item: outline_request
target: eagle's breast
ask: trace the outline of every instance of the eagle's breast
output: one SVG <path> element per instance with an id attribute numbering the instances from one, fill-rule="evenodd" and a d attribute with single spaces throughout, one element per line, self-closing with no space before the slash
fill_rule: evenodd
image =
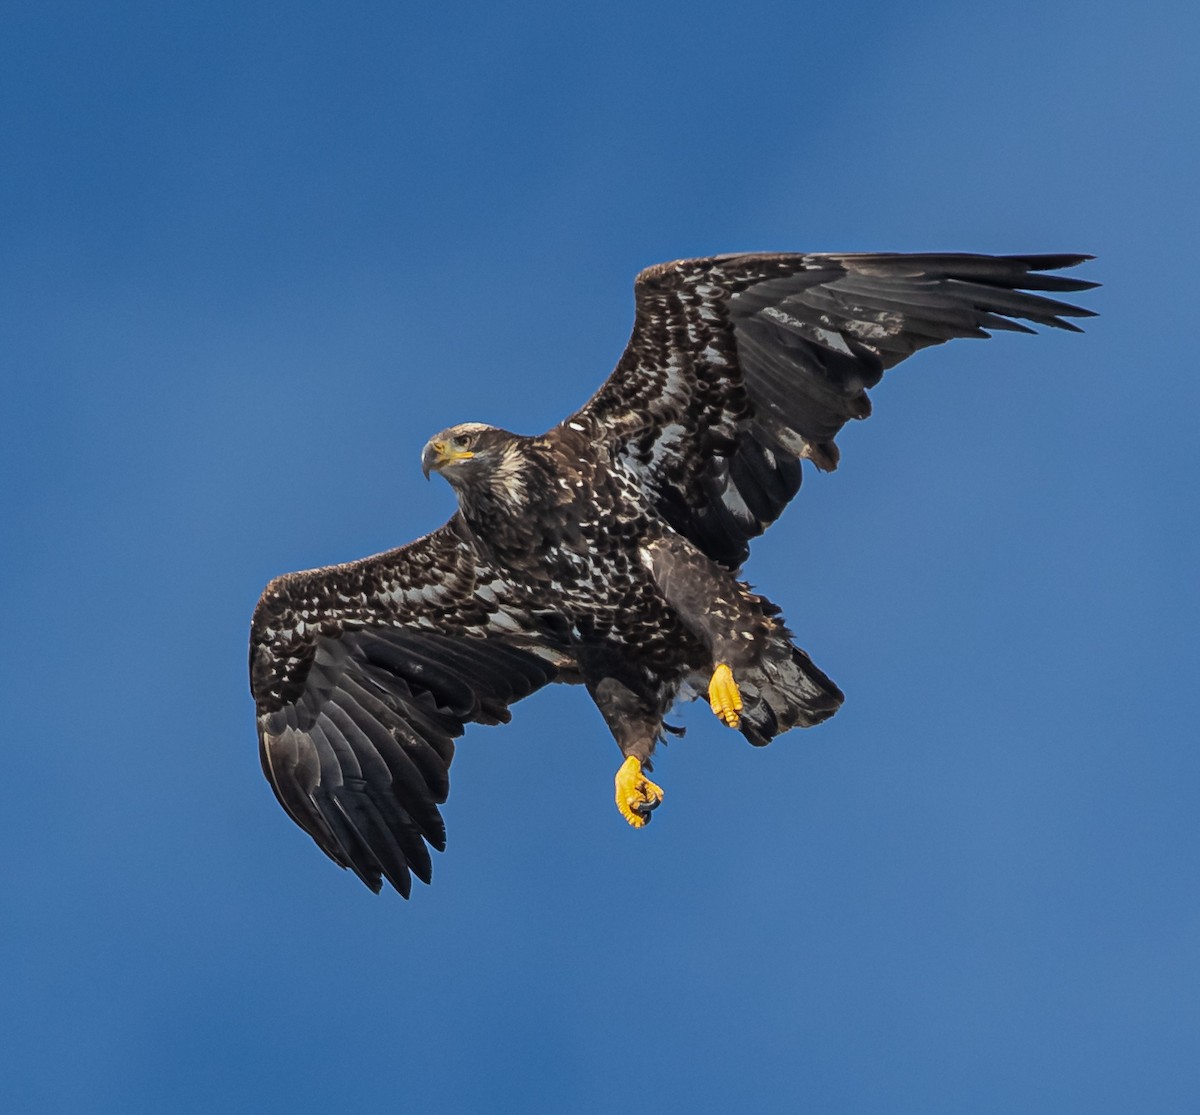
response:
<path id="1" fill-rule="evenodd" d="M 644 591 L 649 580 L 637 554 L 647 532 L 654 529 L 656 518 L 634 476 L 623 465 L 595 452 L 582 438 L 547 438 L 515 438 L 483 482 L 460 491 L 460 507 L 481 549 L 530 593 L 531 604 L 558 611 L 568 617 L 597 617 L 631 605 Z"/>

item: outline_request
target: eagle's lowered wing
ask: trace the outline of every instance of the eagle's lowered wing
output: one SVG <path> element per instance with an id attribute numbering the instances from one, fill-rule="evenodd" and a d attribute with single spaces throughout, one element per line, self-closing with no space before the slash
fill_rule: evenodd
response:
<path id="1" fill-rule="evenodd" d="M 506 603 L 502 581 L 482 562 L 457 516 L 437 531 L 405 547 L 356 562 L 282 577 L 268 585 L 253 615 L 250 650 L 251 689 L 256 701 L 262 767 L 284 809 L 335 862 L 352 870 L 376 892 L 385 878 L 406 898 L 411 890 L 410 872 L 428 883 L 432 869 L 427 844 L 443 850 L 445 832 L 438 805 L 446 800 L 454 741 L 467 722 L 496 723 L 509 720 L 507 706 L 555 679 L 555 652 L 539 645 L 527 615 Z"/>
<path id="2" fill-rule="evenodd" d="M 1063 292 L 1090 289 L 1096 283 L 1041 272 L 1073 266 L 1091 257 L 1080 255 L 985 256 L 958 254 L 753 254 L 680 261 L 647 268 L 635 280 L 636 316 L 632 337 L 614 373 L 584 408 L 566 422 L 615 448 L 640 478 L 666 520 L 713 559 L 734 568 L 746 559 L 749 541 L 773 522 L 801 485 L 800 458 L 809 458 L 823 470 L 837 467 L 836 434 L 848 420 L 870 414 L 868 393 L 885 371 L 919 349 L 960 337 L 987 337 L 989 328 L 1032 332 L 1016 319 L 1075 331 L 1066 318 L 1090 316 L 1090 312 L 1031 291 Z"/>

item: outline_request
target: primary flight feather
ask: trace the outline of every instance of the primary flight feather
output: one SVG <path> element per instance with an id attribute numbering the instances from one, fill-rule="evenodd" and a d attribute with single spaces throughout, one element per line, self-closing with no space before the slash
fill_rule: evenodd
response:
<path id="1" fill-rule="evenodd" d="M 441 473 L 457 493 L 458 511 L 443 527 L 404 547 L 354 562 L 278 577 L 267 586 L 253 615 L 249 668 L 264 772 L 284 809 L 331 858 L 378 892 L 384 879 L 407 898 L 413 875 L 430 882 L 430 848 L 445 848 L 442 816 L 455 740 L 469 723 L 507 723 L 510 705 L 553 681 L 585 684 L 625 757 L 616 777 L 616 804 L 628 823 L 641 828 L 664 795 L 646 776 L 669 709 L 679 699 L 705 694 L 719 718 L 755 745 L 829 718 L 844 700 L 838 687 L 797 647 L 776 606 L 737 578 L 751 541 L 775 520 L 800 487 L 802 459 L 825 471 L 837 466 L 836 434 L 847 421 L 870 414 L 868 392 L 889 368 L 923 347 L 999 329 L 1032 332 L 1022 321 L 1065 329 L 1090 312 L 1048 296 L 1097 285 L 1053 272 L 1090 259 L 1085 255 L 852 254 L 741 254 L 660 264 L 637 276 L 634 332 L 614 372 L 585 406 L 544 435 L 527 437 L 476 422 L 450 427 L 424 446 L 422 469 Z"/>

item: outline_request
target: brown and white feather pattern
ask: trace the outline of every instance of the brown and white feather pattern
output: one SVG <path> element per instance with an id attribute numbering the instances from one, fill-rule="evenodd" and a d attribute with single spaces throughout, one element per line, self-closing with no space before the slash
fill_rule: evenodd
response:
<path id="1" fill-rule="evenodd" d="M 732 667 L 745 702 L 739 731 L 754 744 L 825 719 L 838 709 L 843 694 L 795 644 L 776 607 L 735 578 L 750 541 L 774 521 L 799 488 L 803 457 L 828 470 L 837 464 L 836 434 L 848 420 L 870 414 L 867 392 L 892 365 L 923 347 L 996 329 L 1028 330 L 1017 319 L 1063 328 L 1084 311 L 1037 293 L 1082 290 L 1095 284 L 1042 272 L 1079 263 L 1084 256 L 744 255 L 675 262 L 651 268 L 637 277 L 634 333 L 614 373 L 583 408 L 543 436 L 527 438 L 475 422 L 451 428 L 430 441 L 424 458 L 456 488 L 460 510 L 442 529 L 385 555 L 272 580 L 254 612 L 250 658 L 263 768 L 281 804 L 328 855 L 378 890 L 384 878 L 407 896 L 412 874 L 429 881 L 429 847 L 443 848 L 445 835 L 438 805 L 446 800 L 454 740 L 469 722 L 505 722 L 511 704 L 551 681 L 585 681 L 625 755 L 648 761 L 675 698 L 704 685 L 718 661 Z"/>
<path id="2" fill-rule="evenodd" d="M 250 660 L 251 686 L 257 703 L 262 766 L 281 804 L 328 855 L 378 891 L 383 877 L 407 896 L 412 872 L 428 883 L 432 866 L 425 844 L 443 849 L 446 834 L 437 805 L 445 801 L 454 740 L 468 722 L 497 723 L 509 720 L 508 705 L 556 678 L 558 665 L 569 666 L 569 658 L 539 639 L 528 611 L 477 551 L 466 526 L 458 515 L 443 527 L 405 547 L 353 563 L 279 577 L 266 588 L 253 617 Z"/>
<path id="3" fill-rule="evenodd" d="M 959 337 L 987 337 L 989 329 L 1032 332 L 1017 319 L 1075 331 L 1067 317 L 1090 316 L 1089 311 L 1028 291 L 1081 291 L 1096 284 L 1043 272 L 1076 264 L 1090 257 L 1078 255 L 1013 256 L 865 254 L 756 254 L 679 261 L 646 269 L 635 282 L 636 316 L 632 337 L 615 371 L 585 407 L 567 421 L 610 446 L 639 477 L 663 518 L 711 557 L 732 569 L 746 560 L 749 540 L 770 526 L 800 487 L 802 457 L 827 470 L 837 467 L 838 451 L 833 439 L 847 421 L 870 415 L 868 392 L 891 367 L 919 349 Z"/>

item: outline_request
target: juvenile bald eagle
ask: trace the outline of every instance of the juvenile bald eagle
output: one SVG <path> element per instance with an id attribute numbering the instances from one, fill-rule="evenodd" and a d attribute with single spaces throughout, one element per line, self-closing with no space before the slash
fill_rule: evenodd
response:
<path id="1" fill-rule="evenodd" d="M 651 267 L 636 278 L 633 334 L 617 368 L 585 406 L 546 434 L 530 437 L 474 422 L 445 429 L 424 446 L 422 469 L 440 473 L 457 493 L 458 511 L 443 527 L 404 547 L 354 562 L 282 576 L 268 584 L 253 615 L 249 663 L 264 772 L 282 806 L 328 856 L 378 892 L 384 879 L 407 898 L 413 875 L 430 882 L 429 846 L 444 849 L 443 804 L 454 743 L 466 724 L 508 722 L 510 705 L 552 681 L 583 682 L 625 756 L 616 777 L 616 805 L 629 825 L 644 826 L 664 793 L 645 776 L 675 700 L 706 694 L 717 717 L 755 745 L 829 718 L 843 702 L 842 692 L 795 643 L 777 608 L 737 578 L 751 540 L 772 524 L 801 485 L 801 460 L 831 471 L 839 460 L 834 438 L 845 422 L 871 413 L 867 393 L 891 367 L 919 349 L 958 337 L 988 337 L 990 328 L 1033 333 L 1018 320 L 1077 331 L 1066 319 L 1090 312 L 1030 291 L 1079 292 L 1097 284 L 1046 273 L 1090 259 L 1083 255 L 746 254 L 674 262 Z"/>

